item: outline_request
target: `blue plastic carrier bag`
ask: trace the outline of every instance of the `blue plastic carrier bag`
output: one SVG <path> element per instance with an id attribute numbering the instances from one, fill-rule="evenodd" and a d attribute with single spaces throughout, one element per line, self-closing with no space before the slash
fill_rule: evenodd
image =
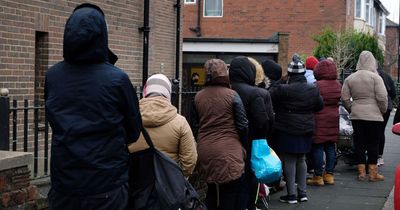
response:
<path id="1" fill-rule="evenodd" d="M 257 139 L 252 141 L 251 165 L 251 167 L 256 177 L 259 182 L 267 184 L 272 183 L 280 179 L 282 172 L 282 166 L 281 162 L 279 158 L 273 150 L 269 147 L 266 139 Z"/>

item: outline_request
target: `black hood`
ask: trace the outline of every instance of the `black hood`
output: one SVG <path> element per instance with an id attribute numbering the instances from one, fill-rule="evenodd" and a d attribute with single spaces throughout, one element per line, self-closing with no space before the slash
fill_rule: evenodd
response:
<path id="1" fill-rule="evenodd" d="M 231 61 L 229 69 L 229 76 L 231 83 L 246 83 L 253 86 L 255 85 L 255 81 L 256 69 L 255 67 L 246 56 L 238 56 Z"/>
<path id="2" fill-rule="evenodd" d="M 282 70 L 281 66 L 274 61 L 270 59 L 268 59 L 261 63 L 264 71 L 264 73 L 270 80 L 275 81 L 276 81 L 280 79 L 282 74 Z"/>
<path id="3" fill-rule="evenodd" d="M 98 10 L 92 7 L 78 7 L 69 18 L 66 23 L 64 32 L 63 55 L 65 61 L 72 63 L 80 63 L 84 64 L 89 63 L 100 63 L 110 61 L 109 56 L 111 52 L 108 48 L 108 40 L 107 27 L 104 15 Z"/>

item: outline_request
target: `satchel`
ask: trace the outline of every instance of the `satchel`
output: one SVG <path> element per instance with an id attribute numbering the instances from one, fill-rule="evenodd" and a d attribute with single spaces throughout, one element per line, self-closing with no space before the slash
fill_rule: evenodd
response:
<path id="1" fill-rule="evenodd" d="M 266 139 L 258 139 L 252 141 L 251 165 L 253 171 L 258 182 L 268 184 L 272 183 L 280 179 L 282 172 L 282 166 L 281 162 L 279 158 L 273 150 L 269 147 Z"/>
<path id="2" fill-rule="evenodd" d="M 190 183 L 186 180 L 180 167 L 176 162 L 155 148 L 149 135 L 146 130 L 142 127 L 142 133 L 147 143 L 150 147 L 147 149 L 130 154 L 129 179 L 130 192 L 129 197 L 129 209 L 134 210 L 179 210 L 199 209 L 197 208 L 205 209 L 203 204 L 200 202 L 198 193 L 194 189 Z"/>

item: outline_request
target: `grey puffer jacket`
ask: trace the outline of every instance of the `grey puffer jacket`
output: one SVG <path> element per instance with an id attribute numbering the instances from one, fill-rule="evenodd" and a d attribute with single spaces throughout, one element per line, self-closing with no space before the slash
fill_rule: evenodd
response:
<path id="1" fill-rule="evenodd" d="M 386 112 L 388 104 L 387 93 L 383 80 L 376 71 L 377 65 L 374 57 L 370 51 L 364 51 L 360 54 L 356 69 L 357 71 L 348 77 L 344 82 L 341 95 L 345 107 L 350 113 L 350 118 L 353 120 L 378 121 L 383 121 L 382 114 Z"/>

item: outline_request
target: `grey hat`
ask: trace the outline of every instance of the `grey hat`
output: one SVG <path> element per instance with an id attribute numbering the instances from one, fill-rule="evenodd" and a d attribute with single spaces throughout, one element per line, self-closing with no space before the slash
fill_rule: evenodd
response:
<path id="1" fill-rule="evenodd" d="M 304 73 L 305 71 L 305 66 L 303 62 L 302 62 L 300 57 L 297 53 L 293 55 L 292 60 L 289 64 L 288 67 L 288 72 L 295 73 Z"/>

